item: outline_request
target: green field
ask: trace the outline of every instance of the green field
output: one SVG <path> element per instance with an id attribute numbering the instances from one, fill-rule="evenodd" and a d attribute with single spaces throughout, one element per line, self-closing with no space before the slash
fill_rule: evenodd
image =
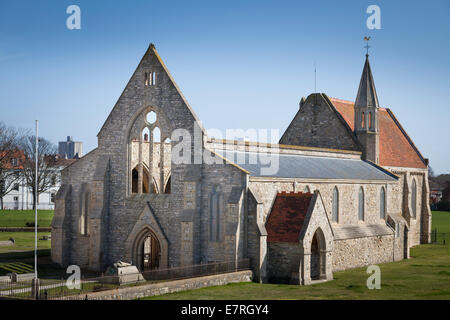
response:
<path id="1" fill-rule="evenodd" d="M 25 227 L 27 222 L 34 223 L 35 219 L 35 215 L 34 210 L 0 210 L 0 227 Z M 38 210 L 38 227 L 50 227 L 52 219 L 54 214 L 53 210 Z"/>
<path id="2" fill-rule="evenodd" d="M 444 211 L 433 211 L 432 214 L 432 230 L 436 229 L 440 233 L 448 233 L 450 236 L 450 212 Z"/>
<path id="3" fill-rule="evenodd" d="M 0 246 L 0 258 L 2 258 L 2 254 L 5 253 L 21 251 L 34 251 L 34 246 L 35 236 L 34 232 L 0 232 L 0 241 L 5 241 L 12 237 L 15 241 L 15 244 L 12 246 Z M 38 249 L 50 249 L 51 245 L 51 240 L 39 240 L 43 235 L 50 235 L 50 232 L 38 232 L 38 245 Z"/>
<path id="4" fill-rule="evenodd" d="M 212 287 L 145 298 L 157 300 L 186 299 L 243 299 L 247 300 L 262 299 L 272 300 L 279 299 L 287 300 L 296 299 L 375 299 L 380 300 L 387 299 L 391 300 L 410 299 L 450 299 L 450 245 L 427 244 L 411 248 L 410 259 L 391 263 L 380 264 L 381 274 L 381 290 L 369 290 L 366 286 L 368 275 L 365 268 L 352 269 L 333 273 L 334 281 L 307 286 L 276 284 L 240 283 Z M 439 232 L 450 232 L 450 212 L 442 212 L 434 211 L 433 216 L 433 228 L 437 228 Z"/>
<path id="5" fill-rule="evenodd" d="M 0 273 L 4 272 L 8 273 L 10 272 L 14 272 L 19 274 L 28 273 L 34 272 L 33 266 L 29 264 L 22 262 L 12 262 L 10 263 L 0 263 Z"/>
<path id="6" fill-rule="evenodd" d="M 411 249 L 411 259 L 392 263 L 380 264 L 381 274 L 381 290 L 369 290 L 366 286 L 368 275 L 365 268 L 360 268 L 337 272 L 334 272 L 334 281 L 307 286 L 275 284 L 241 283 L 206 288 L 146 298 L 144 299 L 222 299 L 226 300 L 233 299 L 243 299 L 247 300 L 262 299 L 268 299 L 272 300 L 279 299 L 287 300 L 296 299 L 408 299 L 450 299 L 450 245 L 445 246 L 439 245 L 422 245 Z"/>

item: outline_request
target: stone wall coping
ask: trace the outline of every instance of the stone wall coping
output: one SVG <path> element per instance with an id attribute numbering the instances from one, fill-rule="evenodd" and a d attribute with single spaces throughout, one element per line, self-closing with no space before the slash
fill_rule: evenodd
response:
<path id="1" fill-rule="evenodd" d="M 71 298 L 78 300 L 87 298 L 88 300 L 111 299 L 117 299 L 124 300 L 135 299 L 141 297 L 164 294 L 168 293 L 194 289 L 211 286 L 219 285 L 215 282 L 219 281 L 223 284 L 245 281 L 250 283 L 253 274 L 251 270 L 247 270 L 241 271 L 211 275 L 206 276 L 176 280 L 137 286 L 125 287 L 97 292 L 93 292 L 85 294 L 66 297 L 70 300 Z M 145 291 L 158 290 L 161 292 L 154 294 L 146 294 Z M 122 299 L 123 295 L 128 296 L 135 296 Z"/>

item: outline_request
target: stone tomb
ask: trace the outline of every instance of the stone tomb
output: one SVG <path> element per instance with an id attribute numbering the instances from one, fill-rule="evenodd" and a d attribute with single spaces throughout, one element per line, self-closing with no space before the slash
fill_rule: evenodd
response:
<path id="1" fill-rule="evenodd" d="M 136 266 L 130 264 L 125 262 L 120 261 L 107 268 L 106 272 L 105 277 L 102 277 L 102 282 L 107 283 L 119 284 L 120 285 L 139 282 L 140 281 L 146 281 L 142 275 L 139 271 Z"/>

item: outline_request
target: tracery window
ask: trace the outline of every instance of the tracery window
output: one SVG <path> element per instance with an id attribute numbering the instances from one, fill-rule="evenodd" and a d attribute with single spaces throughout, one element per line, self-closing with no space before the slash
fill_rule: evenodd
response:
<path id="1" fill-rule="evenodd" d="M 149 108 L 147 111 L 140 115 L 136 121 L 141 128 L 139 138 L 131 138 L 129 144 L 128 156 L 129 168 L 129 192 L 138 194 L 147 193 L 170 193 L 171 187 L 171 181 L 170 177 L 171 173 L 171 142 L 168 136 L 169 133 L 161 129 L 161 122 L 158 115 L 154 110 Z"/>

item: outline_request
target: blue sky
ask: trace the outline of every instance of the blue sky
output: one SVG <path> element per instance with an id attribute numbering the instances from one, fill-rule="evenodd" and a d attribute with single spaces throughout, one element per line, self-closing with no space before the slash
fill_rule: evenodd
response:
<path id="1" fill-rule="evenodd" d="M 314 62 L 317 66 L 317 91 L 342 99 L 355 100 L 364 60 L 363 36 L 371 36 L 371 63 L 380 104 L 392 109 L 436 173 L 450 172 L 450 149 L 446 145 L 450 138 L 450 103 L 447 95 L 450 90 L 450 1 L 203 1 L 43 1 L 0 0 L 0 120 L 17 127 L 33 128 L 35 119 L 40 119 L 40 134 L 56 143 L 69 135 L 84 143 L 85 152 L 97 147 L 96 135 L 150 43 L 153 42 L 186 97 L 206 128 L 268 128 L 278 128 L 283 132 L 297 111 L 300 98 L 314 92 Z M 66 7 L 75 3 L 81 7 L 81 30 L 67 30 L 66 25 Z M 366 7 L 376 3 L 381 9 L 381 30 L 368 30 L 366 26 Z"/>

